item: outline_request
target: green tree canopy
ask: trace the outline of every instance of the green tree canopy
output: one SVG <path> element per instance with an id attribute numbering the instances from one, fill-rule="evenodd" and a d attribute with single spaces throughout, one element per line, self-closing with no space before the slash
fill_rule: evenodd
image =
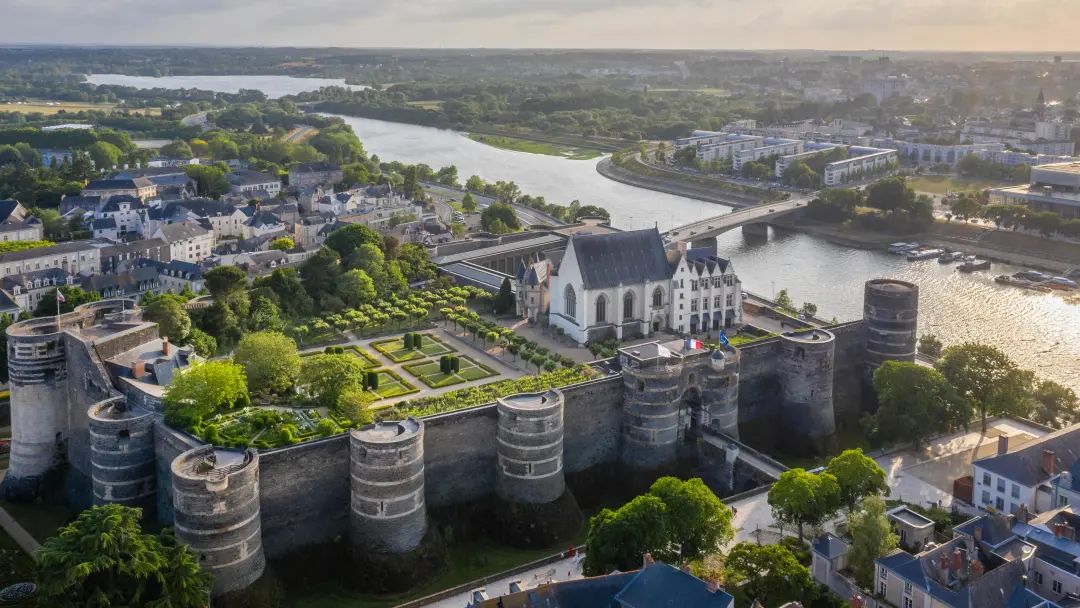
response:
<path id="1" fill-rule="evenodd" d="M 934 369 L 910 362 L 887 361 L 874 374 L 873 384 L 878 398 L 879 407 L 877 412 L 867 419 L 871 432 L 883 441 L 908 441 L 917 445 L 925 438 L 968 423 L 971 416 L 971 406 L 966 400 L 959 396 L 943 374 Z"/>
<path id="2" fill-rule="evenodd" d="M 143 309 L 143 315 L 144 319 L 158 324 L 159 334 L 178 344 L 184 344 L 191 330 L 191 320 L 184 306 L 182 298 L 165 293 Z"/>
<path id="3" fill-rule="evenodd" d="M 165 392 L 163 400 L 166 407 L 166 420 L 175 426 L 188 427 L 221 410 L 236 407 L 244 407 L 250 404 L 244 368 L 240 365 L 226 361 L 211 360 L 197 364 L 175 376 Z"/>
<path id="4" fill-rule="evenodd" d="M 888 488 L 885 471 L 872 459 L 864 455 L 860 448 L 845 450 L 839 455 L 831 459 L 826 468 L 826 472 L 832 474 L 837 480 L 840 492 L 840 504 L 844 506 L 850 511 L 864 497 L 881 494 L 888 492 Z"/>
<path id="5" fill-rule="evenodd" d="M 211 574 L 202 571 L 195 556 L 168 531 L 155 535 L 144 533 L 139 523 L 142 510 L 116 504 L 91 507 L 42 545 L 36 577 L 39 588 L 38 604 L 55 608 L 115 607 L 144 606 L 148 608 L 202 608 L 206 606 L 211 584 Z"/>
<path id="6" fill-rule="evenodd" d="M 980 414 L 985 432 L 987 415 L 1002 415 L 1009 414 L 1027 416 L 1031 406 L 1029 398 L 1034 378 L 1031 373 L 1020 369 L 1004 352 L 993 346 L 974 343 L 966 343 L 945 348 L 935 366 L 951 384 Z"/>
<path id="7" fill-rule="evenodd" d="M 377 296 L 374 282 L 366 272 L 360 269 L 346 271 L 341 277 L 338 284 L 338 294 L 347 307 L 357 308 L 367 304 L 373 304 Z"/>
<path id="8" fill-rule="evenodd" d="M 369 244 L 381 249 L 383 242 L 383 238 L 378 232 L 363 224 L 349 224 L 330 233 L 325 241 L 324 245 L 335 251 L 341 259 L 347 258 L 351 253 L 362 245 Z"/>
<path id="9" fill-rule="evenodd" d="M 292 339 L 280 333 L 271 331 L 261 331 L 245 335 L 237 344 L 234 355 L 234 362 L 243 366 L 247 380 L 248 390 L 253 393 L 268 394 L 281 394 L 293 387 L 299 378 L 301 363 L 296 344 Z"/>
<path id="10" fill-rule="evenodd" d="M 97 141 L 89 147 L 88 153 L 96 168 L 100 170 L 107 170 L 115 168 L 120 162 L 123 157 L 123 151 L 116 146 L 108 142 L 102 141 Z"/>
<path id="11" fill-rule="evenodd" d="M 188 335 L 188 342 L 199 356 L 206 358 L 213 356 L 217 350 L 217 344 L 216 339 L 205 332 L 197 328 L 193 328 Z"/>
<path id="12" fill-rule="evenodd" d="M 742 542 L 734 546 L 727 556 L 724 568 L 724 577 L 727 588 L 744 595 L 748 601 L 746 605 L 755 600 L 768 607 L 779 606 L 791 601 L 810 602 L 819 596 L 818 589 L 807 567 L 799 563 L 789 549 L 780 545 L 759 545 L 747 542 Z"/>
<path id="13" fill-rule="evenodd" d="M 211 165 L 189 165 L 185 167 L 185 174 L 194 181 L 196 185 L 196 192 L 201 196 L 217 198 L 230 191 L 230 187 L 225 173 L 221 168 Z"/>
<path id="14" fill-rule="evenodd" d="M 205 284 L 212 297 L 217 300 L 224 299 L 233 294 L 247 288 L 247 278 L 245 273 L 235 266 L 227 265 L 222 265 L 207 271 L 204 275 Z"/>
<path id="15" fill-rule="evenodd" d="M 521 226 L 513 207 L 507 203 L 499 202 L 494 202 L 485 209 L 481 214 L 481 225 L 485 231 L 495 233 L 516 231 L 520 230 Z M 498 228 L 494 222 L 501 222 L 505 229 Z"/>
<path id="16" fill-rule="evenodd" d="M 78 287 L 65 285 L 58 288 L 59 292 L 63 295 L 64 301 L 59 303 L 59 310 L 60 314 L 71 312 L 77 307 L 84 304 L 101 300 L 101 294 L 95 291 L 88 291 Z M 35 308 L 33 317 L 56 316 L 58 302 L 54 291 L 40 300 Z"/>
<path id="17" fill-rule="evenodd" d="M 286 236 L 282 236 L 271 241 L 269 248 L 273 250 L 289 251 L 296 247 L 295 243 L 292 238 Z"/>
<path id="18" fill-rule="evenodd" d="M 872 587 L 874 579 L 875 560 L 889 553 L 898 546 L 898 536 L 893 533 L 886 515 L 886 504 L 880 496 L 873 495 L 862 500 L 858 509 L 853 511 L 848 519 L 848 530 L 852 540 L 849 556 L 849 565 L 853 571 L 857 582 L 866 589 Z"/>
<path id="19" fill-rule="evenodd" d="M 666 507 L 661 499 L 650 494 L 637 497 L 616 510 L 604 509 L 590 519 L 583 570 L 587 576 L 598 576 L 614 569 L 629 570 L 639 567 L 644 553 L 655 551 L 666 546 L 667 540 L 664 528 Z"/>
<path id="20" fill-rule="evenodd" d="M 803 539 L 804 525 L 816 526 L 824 522 L 836 512 L 840 505 L 840 488 L 836 477 L 826 471 L 818 474 L 809 473 L 800 467 L 783 472 L 779 479 L 770 489 L 768 496 L 768 504 L 773 508 L 774 518 L 779 522 L 796 524 L 800 541 Z"/>
<path id="21" fill-rule="evenodd" d="M 301 384 L 307 394 L 321 406 L 334 407 L 338 402 L 342 392 L 360 387 L 361 378 L 364 371 L 364 366 L 357 357 L 347 354 L 319 354 L 303 358 L 301 366 Z"/>

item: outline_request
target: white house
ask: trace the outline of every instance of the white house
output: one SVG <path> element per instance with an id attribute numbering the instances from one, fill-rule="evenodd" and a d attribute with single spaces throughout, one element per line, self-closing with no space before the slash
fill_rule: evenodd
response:
<path id="1" fill-rule="evenodd" d="M 978 507 L 1014 515 L 1023 504 L 1030 513 L 1037 513 L 1059 506 L 1054 503 L 1052 483 L 1080 460 L 1080 424 L 1054 432 L 1028 444 L 1013 452 L 1008 452 L 1008 436 L 999 436 L 998 453 L 994 456 L 975 461 L 973 465 L 973 502 Z"/>
<path id="2" fill-rule="evenodd" d="M 0 200 L 0 241 L 37 241 L 43 239 L 43 224 L 37 217 L 29 215 L 27 209 L 16 200 L 11 199 L 7 200 Z"/>
<path id="3" fill-rule="evenodd" d="M 174 261 L 197 263 L 212 254 L 213 246 L 215 241 L 213 231 L 193 223 L 185 222 L 160 226 L 150 237 L 160 239 L 169 245 L 170 259 Z"/>

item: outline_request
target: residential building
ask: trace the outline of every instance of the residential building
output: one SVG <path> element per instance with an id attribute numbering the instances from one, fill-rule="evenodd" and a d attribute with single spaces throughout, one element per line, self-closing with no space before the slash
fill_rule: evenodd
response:
<path id="1" fill-rule="evenodd" d="M 975 152 L 976 157 L 988 162 L 1009 166 L 1016 166 L 1020 165 L 1037 166 L 1049 164 L 1071 163 L 1080 162 L 1080 158 L 1073 156 L 1066 156 L 1043 154 L 1035 154 L 1008 149 L 999 151 L 986 150 Z"/>
<path id="2" fill-rule="evenodd" d="M 200 161 L 198 157 L 183 158 L 169 157 L 158 157 L 147 161 L 147 167 L 154 168 L 164 168 L 185 167 L 191 165 L 199 165 Z"/>
<path id="3" fill-rule="evenodd" d="M 312 187 L 322 185 L 331 186 L 342 181 L 344 177 L 343 171 L 339 165 L 324 161 L 301 163 L 293 166 L 289 171 L 289 187 L 296 189 Z"/>
<path id="4" fill-rule="evenodd" d="M 282 184 L 280 178 L 268 174 L 250 170 L 238 170 L 230 173 L 226 176 L 232 193 L 238 195 L 261 200 L 275 197 L 280 193 Z"/>
<path id="5" fill-rule="evenodd" d="M 912 165 L 944 165 L 955 166 L 961 159 L 971 154 L 979 155 L 985 153 L 1000 153 L 1005 151 L 1005 144 L 998 142 L 993 143 L 963 144 L 942 144 L 886 139 L 874 139 L 873 145 L 884 148 L 896 149 L 900 160 Z"/>
<path id="6" fill-rule="evenodd" d="M 140 199 L 133 195 L 110 195 L 92 214 L 90 218 L 93 232 L 95 238 L 101 238 L 117 242 L 131 239 L 144 235 L 147 225 L 147 220 L 149 209 Z"/>
<path id="7" fill-rule="evenodd" d="M 188 290 L 196 293 L 202 291 L 205 286 L 203 275 L 203 268 L 198 264 L 185 261 L 174 260 L 167 262 L 157 262 L 152 260 L 145 259 L 138 261 L 138 268 L 148 268 L 154 271 L 159 285 L 159 289 L 163 292 L 178 293 Z"/>
<path id="8" fill-rule="evenodd" d="M 1054 507 L 1053 491 L 1049 483 L 1060 473 L 1074 466 L 1080 458 L 1080 424 L 1056 431 L 1024 445 L 1015 451 L 1009 452 L 1009 436 L 999 436 L 997 454 L 973 462 L 973 503 L 980 508 L 1008 514 L 1016 514 L 1022 506 L 1030 513 L 1037 513 Z"/>
<path id="9" fill-rule="evenodd" d="M 213 231 L 215 241 L 228 236 L 243 238 L 248 236 L 246 225 L 249 218 L 242 209 L 219 200 L 204 198 L 194 198 L 165 204 L 158 214 L 152 214 L 150 218 L 158 220 L 151 225 L 150 233 L 161 225 L 187 222 L 208 224 Z"/>
<path id="10" fill-rule="evenodd" d="M 50 268 L 26 273 L 5 276 L 0 279 L 0 286 L 18 306 L 20 310 L 32 314 L 42 300 L 50 298 L 55 302 L 55 294 L 59 287 L 76 285 L 77 281 L 76 276 L 61 268 Z"/>
<path id="11" fill-rule="evenodd" d="M 920 551 L 932 541 L 934 530 L 934 522 L 904 504 L 887 511 L 886 517 L 897 532 L 901 548 L 916 553 Z"/>
<path id="12" fill-rule="evenodd" d="M 742 292 L 741 283 L 734 271 L 730 261 L 716 256 L 709 250 L 679 249 L 680 254 L 671 279 L 671 303 L 666 326 L 679 333 L 699 334 L 742 326 Z"/>
<path id="13" fill-rule="evenodd" d="M 113 244 L 100 248 L 100 272 L 106 274 L 121 274 L 136 266 L 140 260 L 147 259 L 159 262 L 170 262 L 170 246 L 161 239 L 145 239 L 121 243 Z"/>
<path id="14" fill-rule="evenodd" d="M 901 95 L 905 91 L 906 85 L 906 79 L 895 76 L 887 76 L 889 77 L 868 78 L 863 81 L 860 88 L 861 93 L 872 95 L 879 104 L 890 98 Z"/>
<path id="15" fill-rule="evenodd" d="M 140 296 L 151 290 L 160 291 L 159 273 L 155 268 L 143 266 L 135 266 L 124 272 L 113 274 L 101 274 L 84 277 L 81 282 L 81 286 L 84 290 L 97 291 L 103 299 L 119 298 Z"/>
<path id="16" fill-rule="evenodd" d="M 0 200 L 0 241 L 37 241 L 42 240 L 44 235 L 42 222 L 36 217 L 29 215 L 28 210 L 16 200 Z"/>
<path id="17" fill-rule="evenodd" d="M 74 156 L 74 152 L 69 149 L 39 149 L 38 152 L 41 158 L 43 167 L 56 167 L 66 163 L 72 163 Z"/>
<path id="18" fill-rule="evenodd" d="M 116 195 L 128 195 L 145 201 L 157 197 L 157 186 L 146 177 L 136 177 L 132 178 L 118 178 L 94 180 L 88 183 L 81 192 L 82 196 L 98 196 L 105 200 Z"/>
<path id="19" fill-rule="evenodd" d="M 822 177 L 822 184 L 827 187 L 836 187 L 858 180 L 863 177 L 882 174 L 897 166 L 897 154 L 896 150 L 857 146 L 850 146 L 849 151 L 851 156 L 847 159 L 833 162 L 826 165 Z"/>
<path id="20" fill-rule="evenodd" d="M 528 265 L 523 264 L 520 268 L 516 277 L 516 311 L 519 316 L 535 323 L 541 321 L 544 313 L 549 310 L 550 302 L 550 277 L 552 268 L 550 259 L 544 259 Z"/>
<path id="21" fill-rule="evenodd" d="M 94 240 L 80 240 L 60 243 L 50 246 L 0 254 L 0 276 L 16 275 L 51 268 L 61 268 L 71 274 L 90 275 L 100 271 L 100 251 L 110 243 Z"/>
<path id="22" fill-rule="evenodd" d="M 156 239 L 160 239 L 168 245 L 170 260 L 197 263 L 211 255 L 215 241 L 212 229 L 190 222 L 161 225 L 150 237 Z"/>
<path id="23" fill-rule="evenodd" d="M 1080 218 L 1080 161 L 1036 166 L 1031 169 L 1030 183 L 1024 186 L 1020 186 L 991 189 L 989 193 L 989 204 L 1006 204 L 1026 206 L 1033 211 L 1052 211 L 1067 219 Z"/>

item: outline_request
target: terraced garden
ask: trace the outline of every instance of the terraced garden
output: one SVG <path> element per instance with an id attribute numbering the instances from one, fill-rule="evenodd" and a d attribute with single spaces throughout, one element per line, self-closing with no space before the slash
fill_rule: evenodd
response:
<path id="1" fill-rule="evenodd" d="M 401 363 L 429 357 L 434 357 L 456 352 L 454 348 L 447 345 L 430 334 L 413 334 L 422 336 L 420 346 L 411 349 L 405 345 L 405 335 L 372 343 L 372 347 L 395 363 Z"/>
<path id="2" fill-rule="evenodd" d="M 398 374 L 392 370 L 382 369 L 384 370 L 374 370 L 378 377 L 378 382 L 376 387 L 368 388 L 382 399 L 387 399 L 415 393 L 420 390 L 408 382 Z"/>
<path id="3" fill-rule="evenodd" d="M 457 371 L 448 370 L 443 367 L 442 360 L 432 360 L 406 365 L 403 368 L 430 388 L 440 388 L 466 382 L 496 376 L 497 372 L 491 368 L 481 364 L 466 356 L 457 357 L 460 366 Z"/>

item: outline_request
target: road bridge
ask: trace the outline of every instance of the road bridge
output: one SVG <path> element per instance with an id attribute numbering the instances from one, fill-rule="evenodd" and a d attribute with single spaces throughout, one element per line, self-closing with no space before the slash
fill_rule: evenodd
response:
<path id="1" fill-rule="evenodd" d="M 674 228 L 664 233 L 664 239 L 669 242 L 677 240 L 690 241 L 692 247 L 711 245 L 717 236 L 732 229 L 749 226 L 758 226 L 765 227 L 769 221 L 798 211 L 806 207 L 810 200 L 816 197 L 815 193 L 796 197 L 782 201 L 733 210 L 728 213 L 697 221 Z"/>

